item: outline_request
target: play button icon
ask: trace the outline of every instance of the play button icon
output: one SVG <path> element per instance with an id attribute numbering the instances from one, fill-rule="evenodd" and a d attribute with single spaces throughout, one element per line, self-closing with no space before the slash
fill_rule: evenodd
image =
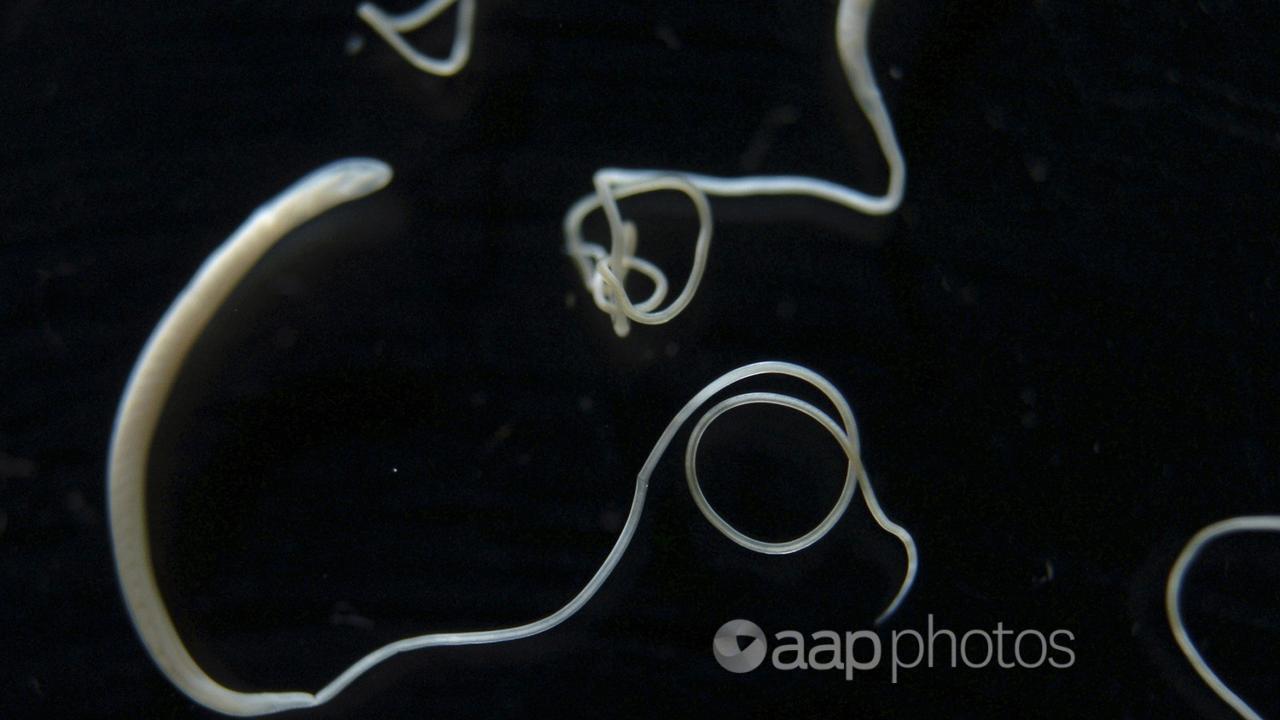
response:
<path id="1" fill-rule="evenodd" d="M 718 663 L 725 669 L 734 673 L 747 673 L 758 667 L 763 661 L 767 651 L 765 636 L 760 627 L 748 620 L 736 619 L 726 623 L 717 631 L 713 643 L 713 653 Z"/>

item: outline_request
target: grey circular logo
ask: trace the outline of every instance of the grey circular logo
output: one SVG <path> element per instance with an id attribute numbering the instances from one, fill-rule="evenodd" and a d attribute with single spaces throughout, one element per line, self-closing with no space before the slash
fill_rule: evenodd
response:
<path id="1" fill-rule="evenodd" d="M 716 633 L 713 643 L 713 653 L 718 663 L 725 669 L 734 673 L 747 673 L 757 668 L 764 660 L 767 650 L 765 636 L 761 628 L 749 620 L 735 619 L 724 624 Z"/>

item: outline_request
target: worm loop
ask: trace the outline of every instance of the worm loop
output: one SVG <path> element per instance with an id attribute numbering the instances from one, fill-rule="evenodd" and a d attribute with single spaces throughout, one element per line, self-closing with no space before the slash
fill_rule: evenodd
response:
<path id="1" fill-rule="evenodd" d="M 1189 635 L 1181 613 L 1180 600 L 1183 581 L 1189 568 L 1205 545 L 1222 536 L 1243 532 L 1280 532 L 1280 516 L 1241 516 L 1218 521 L 1204 528 L 1194 535 L 1181 552 L 1173 565 L 1167 582 L 1165 599 L 1166 611 L 1171 630 L 1178 645 L 1192 666 L 1209 688 L 1241 716 L 1249 720 L 1261 720 L 1261 716 L 1223 682 L 1203 658 Z"/>

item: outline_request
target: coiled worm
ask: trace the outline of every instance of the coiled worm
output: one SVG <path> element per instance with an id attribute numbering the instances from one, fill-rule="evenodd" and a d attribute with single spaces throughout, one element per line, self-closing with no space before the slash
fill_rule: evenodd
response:
<path id="1" fill-rule="evenodd" d="M 563 224 L 566 253 L 572 258 L 597 307 L 611 316 L 614 332 L 620 337 L 629 334 L 630 323 L 663 324 L 678 315 L 693 297 L 704 272 L 712 234 L 712 219 L 707 195 L 725 197 L 776 196 L 810 196 L 870 215 L 892 214 L 901 203 L 905 185 L 906 164 L 873 73 L 867 48 L 868 25 L 874 0 L 841 0 L 837 12 L 835 34 L 840 62 L 854 97 L 869 123 L 888 166 L 888 182 L 884 195 L 872 195 L 825 179 L 788 175 L 727 178 L 684 172 L 606 168 L 594 174 L 594 193 L 577 200 L 567 211 Z M 691 198 L 698 216 L 699 231 L 694 244 L 694 263 L 684 288 L 670 304 L 660 309 L 670 284 L 660 268 L 636 256 L 637 234 L 634 224 L 623 220 L 616 200 L 656 190 L 677 190 Z M 582 226 L 587 216 L 598 210 L 604 211 L 610 239 L 610 249 L 584 239 Z M 646 275 L 655 286 L 649 297 L 637 303 L 625 291 L 625 277 L 632 269 Z"/>
<path id="2" fill-rule="evenodd" d="M 583 283 L 598 308 L 610 315 L 616 335 L 627 336 L 631 322 L 660 325 L 676 317 L 691 301 L 704 274 L 712 233 L 712 217 L 707 195 L 723 197 L 780 196 L 810 196 L 870 215 L 892 214 L 901 203 L 905 185 L 905 161 L 873 73 L 867 47 L 868 27 L 874 0 L 841 0 L 836 13 L 835 34 L 840 62 L 855 99 L 870 124 L 888 168 L 888 182 L 884 195 L 872 195 L 828 180 L 796 175 L 750 176 L 731 178 L 673 171 L 605 168 L 593 175 L 594 193 L 578 200 L 568 209 L 563 222 L 565 249 L 577 266 Z M 474 27 L 475 0 L 431 0 L 416 10 L 392 17 L 370 2 L 359 5 L 357 13 L 415 68 L 444 77 L 459 72 L 469 59 Z M 635 224 L 623 220 L 616 200 L 657 190 L 677 190 L 692 199 L 700 225 L 694 246 L 694 264 L 682 290 L 671 303 L 660 309 L 670 285 L 663 271 L 654 264 L 636 256 L 638 242 Z M 400 34 L 419 28 L 459 1 L 459 15 L 452 52 L 444 61 L 428 57 L 411 47 Z M 610 248 L 586 241 L 581 227 L 587 216 L 602 209 L 608 224 Z M 655 288 L 644 301 L 632 301 L 625 289 L 625 278 L 633 270 L 647 276 Z"/>
<path id="3" fill-rule="evenodd" d="M 912 586 L 918 567 L 916 546 L 910 534 L 887 517 L 878 502 L 862 463 L 856 425 L 850 406 L 833 385 L 813 371 L 794 364 L 772 361 L 751 364 L 722 375 L 694 396 L 666 426 L 638 474 L 628 516 L 617 540 L 591 579 L 564 606 L 547 616 L 519 626 L 483 631 L 429 634 L 395 641 L 364 656 L 319 691 L 244 692 L 228 688 L 209 676 L 191 656 L 178 634 L 158 587 L 150 553 L 145 497 L 148 458 L 159 418 L 183 363 L 200 334 L 239 281 L 271 246 L 293 229 L 333 207 L 375 192 L 391 181 L 391 167 L 374 159 L 347 159 L 312 172 L 260 208 L 207 259 L 154 328 L 131 373 L 116 415 L 108 466 L 108 500 L 111 536 L 117 572 L 129 614 L 148 652 L 165 676 L 191 699 L 208 708 L 228 715 L 253 716 L 324 704 L 373 667 L 399 653 L 428 647 L 505 642 L 545 632 L 572 616 L 598 591 L 619 561 L 636 532 L 653 470 L 681 427 L 717 393 L 745 379 L 772 374 L 801 379 L 826 397 L 837 411 L 834 418 L 804 400 L 771 392 L 742 393 L 719 401 L 696 422 L 690 434 L 684 462 L 689 488 L 699 509 L 717 530 L 742 547 L 766 554 L 786 554 L 806 548 L 823 537 L 843 515 L 859 487 L 875 522 L 903 542 L 907 558 L 905 577 L 895 596 L 876 621 L 881 623 L 897 609 Z M 757 402 L 795 409 L 819 422 L 839 443 L 848 460 L 844 485 L 836 504 L 816 528 L 793 540 L 775 543 L 752 538 L 731 525 L 710 506 L 699 485 L 696 464 L 698 446 L 711 421 L 732 409 Z"/>

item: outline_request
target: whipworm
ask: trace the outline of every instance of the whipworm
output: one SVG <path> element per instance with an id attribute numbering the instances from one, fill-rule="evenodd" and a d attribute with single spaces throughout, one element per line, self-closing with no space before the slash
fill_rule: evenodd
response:
<path id="1" fill-rule="evenodd" d="M 504 642 L 547 631 L 572 616 L 596 593 L 618 563 L 636 532 L 653 470 L 678 431 L 706 403 L 729 386 L 752 377 L 771 374 L 794 377 L 811 385 L 836 408 L 838 420 L 799 398 L 768 392 L 741 393 L 719 401 L 692 427 L 685 456 L 688 486 L 699 509 L 717 530 L 742 547 L 766 554 L 786 554 L 806 548 L 826 535 L 844 513 L 859 487 L 875 522 L 903 542 L 907 558 L 906 574 L 898 592 L 876 621 L 884 621 L 899 607 L 914 582 L 918 563 L 915 542 L 904 528 L 891 521 L 880 507 L 862 463 L 856 425 L 850 405 L 832 384 L 810 369 L 784 362 L 759 362 L 733 370 L 707 385 L 676 414 L 659 438 L 638 474 L 627 520 L 609 553 L 586 585 L 560 609 L 543 618 L 519 626 L 483 631 L 429 634 L 395 641 L 364 656 L 317 692 L 244 692 L 228 688 L 209 676 L 191 656 L 177 632 L 157 584 L 149 544 L 146 499 L 148 458 L 159 419 L 184 360 L 207 324 L 243 276 L 270 247 L 295 228 L 331 208 L 383 188 L 392 178 L 391 167 L 375 159 L 348 159 L 315 170 L 261 207 L 209 257 L 169 308 L 145 344 L 129 378 L 116 416 L 108 468 L 108 499 L 111 535 L 118 576 L 131 618 L 148 652 L 168 679 L 195 702 L 227 715 L 253 716 L 324 704 L 365 672 L 398 653 L 427 647 Z M 793 540 L 775 543 L 755 539 L 736 529 L 713 509 L 703 494 L 697 475 L 697 451 L 703 434 L 714 419 L 732 409 L 757 402 L 791 408 L 816 420 L 838 441 L 848 460 L 844 485 L 834 508 L 814 529 Z"/>
<path id="2" fill-rule="evenodd" d="M 563 225 L 566 253 L 572 258 L 597 307 L 611 316 L 614 332 L 620 337 L 628 334 L 631 322 L 660 325 L 676 317 L 691 301 L 705 271 L 712 233 L 712 217 L 707 195 L 725 197 L 776 196 L 812 196 L 871 216 L 893 213 L 901 204 L 905 186 L 906 164 L 873 73 L 867 46 L 867 33 L 874 0 L 841 0 L 837 12 L 835 35 L 840 61 L 854 98 L 870 124 L 888 167 L 888 183 L 884 195 L 872 195 L 828 180 L 794 175 L 749 176 L 730 178 L 666 170 L 602 169 L 594 175 L 594 193 L 577 200 L 567 211 Z M 661 307 L 670 285 L 661 268 L 636 256 L 638 241 L 635 224 L 623 220 L 616 200 L 657 190 L 677 190 L 692 199 L 700 226 L 694 245 L 694 262 L 684 288 L 668 306 Z M 582 226 L 587 216 L 602 209 L 608 225 L 610 249 L 584 239 Z M 644 301 L 632 301 L 625 288 L 626 275 L 633 270 L 643 273 L 655 287 Z"/>

